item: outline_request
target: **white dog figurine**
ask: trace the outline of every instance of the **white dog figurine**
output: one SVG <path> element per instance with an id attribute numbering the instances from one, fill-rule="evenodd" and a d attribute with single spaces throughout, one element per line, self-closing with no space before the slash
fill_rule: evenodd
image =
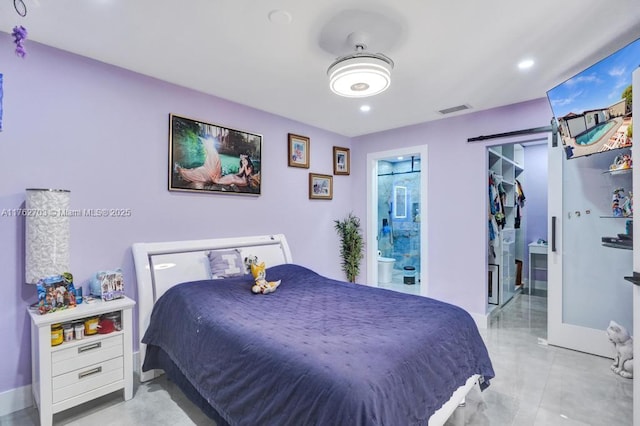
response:
<path id="1" fill-rule="evenodd" d="M 611 369 L 617 374 L 626 378 L 633 378 L 633 340 L 626 328 L 618 324 L 612 320 L 609 325 L 606 331 L 609 339 L 614 345 L 616 353 Z"/>
<path id="2" fill-rule="evenodd" d="M 253 255 L 249 255 L 244 259 L 244 264 L 246 269 L 250 274 L 251 270 L 251 265 L 256 265 L 258 264 L 258 260 L 257 256 Z"/>

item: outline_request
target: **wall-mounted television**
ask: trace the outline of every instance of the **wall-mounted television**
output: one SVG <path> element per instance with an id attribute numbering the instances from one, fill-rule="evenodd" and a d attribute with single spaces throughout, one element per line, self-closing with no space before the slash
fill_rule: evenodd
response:
<path id="1" fill-rule="evenodd" d="M 607 151 L 631 147 L 633 137 L 632 114 L 632 72 L 640 66 L 640 38 L 593 65 L 547 92 L 547 96 L 554 114 L 567 158 L 575 158 Z"/>

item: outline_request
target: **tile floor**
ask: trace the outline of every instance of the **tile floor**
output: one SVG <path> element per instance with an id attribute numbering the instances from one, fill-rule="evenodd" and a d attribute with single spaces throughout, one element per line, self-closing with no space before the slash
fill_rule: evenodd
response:
<path id="1" fill-rule="evenodd" d="M 448 426 L 473 425 L 553 426 L 557 425 L 632 426 L 632 380 L 622 378 L 610 370 L 611 360 L 561 348 L 545 345 L 547 321 L 546 312 L 546 297 L 518 294 L 492 317 L 489 328 L 481 332 L 489 351 L 496 375 L 488 389 L 481 393 L 476 387 L 468 394 L 466 406 L 458 409 L 446 424 Z"/>
<path id="2" fill-rule="evenodd" d="M 404 293 L 412 294 L 416 295 L 420 295 L 421 288 L 418 274 L 415 278 L 415 284 L 404 284 L 404 276 L 403 272 L 397 269 L 393 269 L 391 283 L 379 283 L 378 287 L 384 288 Z"/>
<path id="3" fill-rule="evenodd" d="M 480 392 L 475 388 L 468 394 L 466 406 L 457 409 L 445 426 L 474 425 L 552 426 L 559 425 L 630 426 L 632 422 L 632 381 L 615 375 L 609 369 L 611 360 L 541 344 L 538 339 L 546 337 L 546 298 L 521 294 L 493 315 L 490 328 L 481 332 L 489 350 L 497 376 L 486 391 Z M 191 425 L 202 426 L 215 424 L 187 400 L 176 386 L 162 377 L 152 382 L 136 386 L 134 399 L 126 402 L 122 401 L 122 392 L 116 392 L 54 416 L 54 425 L 92 426 L 141 425 Z M 29 408 L 0 418 L 0 426 L 38 426 L 37 409 Z"/>

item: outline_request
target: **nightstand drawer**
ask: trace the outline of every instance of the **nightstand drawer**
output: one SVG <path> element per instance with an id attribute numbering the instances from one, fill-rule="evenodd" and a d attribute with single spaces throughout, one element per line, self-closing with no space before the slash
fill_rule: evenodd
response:
<path id="1" fill-rule="evenodd" d="M 86 342 L 78 342 L 71 347 L 57 351 L 52 354 L 52 376 L 55 376 L 77 370 L 90 365 L 99 363 L 103 361 L 118 357 L 123 355 L 123 345 L 122 334 L 100 339 L 96 338 L 86 339 Z"/>
<path id="2" fill-rule="evenodd" d="M 89 365 L 79 369 L 54 377 L 52 382 L 53 400 L 54 404 L 64 400 L 117 381 L 124 378 L 123 358 L 119 357 L 96 364 Z"/>

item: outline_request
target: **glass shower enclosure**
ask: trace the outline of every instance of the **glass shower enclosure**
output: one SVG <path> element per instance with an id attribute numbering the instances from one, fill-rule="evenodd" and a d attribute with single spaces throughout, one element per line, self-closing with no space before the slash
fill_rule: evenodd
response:
<path id="1" fill-rule="evenodd" d="M 399 157 L 377 161 L 377 193 L 378 241 L 379 285 L 391 287 L 401 290 L 404 285 L 420 284 L 420 247 L 421 227 L 420 184 L 421 162 L 419 156 L 413 155 L 408 158 Z"/>

